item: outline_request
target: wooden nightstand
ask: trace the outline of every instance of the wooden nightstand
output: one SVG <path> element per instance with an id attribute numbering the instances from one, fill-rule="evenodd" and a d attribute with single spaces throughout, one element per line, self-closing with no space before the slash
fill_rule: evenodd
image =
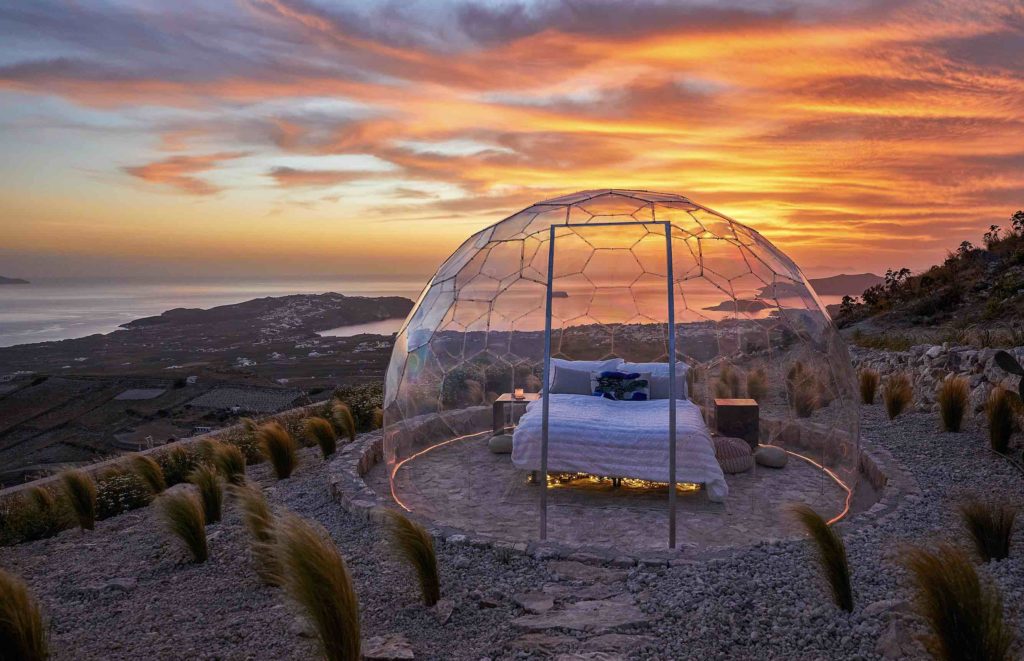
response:
<path id="1" fill-rule="evenodd" d="M 759 407 L 756 401 L 752 399 L 719 399 L 715 398 L 715 417 L 717 431 L 724 436 L 743 438 L 753 449 L 757 448 L 759 441 Z"/>
<path id="2" fill-rule="evenodd" d="M 493 403 L 493 430 L 496 435 L 505 431 L 506 426 L 506 407 L 511 411 L 509 419 L 513 426 L 516 420 L 515 415 L 515 406 L 521 404 L 524 408 L 530 402 L 541 399 L 540 393 L 525 393 L 522 399 L 516 399 L 512 393 L 506 393 L 499 396 Z"/>

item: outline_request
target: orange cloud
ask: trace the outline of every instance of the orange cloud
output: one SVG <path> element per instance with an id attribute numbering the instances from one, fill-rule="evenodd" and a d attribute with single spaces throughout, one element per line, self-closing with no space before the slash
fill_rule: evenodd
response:
<path id="1" fill-rule="evenodd" d="M 174 156 L 140 166 L 124 167 L 126 173 L 147 182 L 166 185 L 190 195 L 209 195 L 218 193 L 221 189 L 194 175 L 212 170 L 225 161 L 246 156 L 245 152 L 223 152 L 211 154 L 190 156 Z"/>

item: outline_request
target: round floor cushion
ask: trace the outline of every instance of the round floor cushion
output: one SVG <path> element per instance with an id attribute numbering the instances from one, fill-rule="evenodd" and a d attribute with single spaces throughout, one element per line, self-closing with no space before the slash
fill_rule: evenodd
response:
<path id="1" fill-rule="evenodd" d="M 509 434 L 498 434 L 491 437 L 488 442 L 488 448 L 492 453 L 501 454 L 511 454 L 513 447 L 513 437 Z"/>
<path id="2" fill-rule="evenodd" d="M 753 459 L 748 443 L 742 439 L 730 437 L 716 437 L 714 441 L 716 457 L 724 473 L 729 474 L 741 473 L 753 468 Z"/>
<path id="3" fill-rule="evenodd" d="M 777 468 L 783 468 L 787 463 L 788 459 L 788 455 L 782 448 L 775 446 L 762 446 L 754 453 L 754 457 L 757 464 L 768 467 Z"/>

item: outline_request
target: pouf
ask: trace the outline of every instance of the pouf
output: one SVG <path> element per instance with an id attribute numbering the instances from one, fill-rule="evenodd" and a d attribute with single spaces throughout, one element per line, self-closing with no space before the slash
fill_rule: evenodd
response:
<path id="1" fill-rule="evenodd" d="M 762 446 L 754 454 L 754 458 L 757 464 L 768 467 L 777 468 L 783 468 L 787 463 L 788 459 L 788 455 L 783 449 L 776 446 Z"/>
<path id="2" fill-rule="evenodd" d="M 748 443 L 743 439 L 731 437 L 716 437 L 714 441 L 715 455 L 724 473 L 729 474 L 741 473 L 753 467 L 753 459 Z"/>
<path id="3" fill-rule="evenodd" d="M 488 448 L 492 453 L 501 454 L 511 454 L 513 447 L 513 439 L 512 435 L 506 434 L 498 434 L 491 437 L 488 442 Z"/>

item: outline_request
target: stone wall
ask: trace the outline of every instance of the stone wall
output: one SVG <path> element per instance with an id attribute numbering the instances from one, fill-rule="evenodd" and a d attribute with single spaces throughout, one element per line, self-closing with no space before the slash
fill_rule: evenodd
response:
<path id="1" fill-rule="evenodd" d="M 937 411 L 936 393 L 940 383 L 948 374 L 957 374 L 968 379 L 970 390 L 970 402 L 976 412 L 982 410 L 991 389 L 997 385 L 1015 391 L 1018 387 L 1019 377 L 1008 374 L 995 364 L 994 356 L 998 349 L 988 348 L 980 349 L 969 346 L 957 346 L 947 343 L 940 345 L 916 345 L 905 351 L 889 351 L 850 347 L 851 358 L 856 369 L 869 368 L 878 371 L 883 377 L 900 372 L 906 373 L 912 380 L 916 407 L 922 411 Z M 1024 347 L 1017 347 L 1006 350 L 1020 361 L 1024 361 Z"/>

